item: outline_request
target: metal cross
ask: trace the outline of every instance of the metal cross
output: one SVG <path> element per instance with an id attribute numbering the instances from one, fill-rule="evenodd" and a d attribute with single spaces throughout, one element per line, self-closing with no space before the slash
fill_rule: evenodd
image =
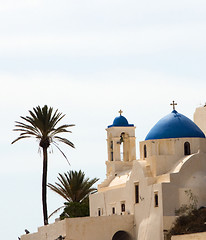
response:
<path id="1" fill-rule="evenodd" d="M 170 105 L 174 106 L 173 107 L 173 110 L 175 110 L 175 105 L 177 105 L 177 102 L 176 104 L 174 100 Z"/>
<path id="2" fill-rule="evenodd" d="M 120 117 L 123 112 L 120 108 L 119 114 L 120 112 Z"/>

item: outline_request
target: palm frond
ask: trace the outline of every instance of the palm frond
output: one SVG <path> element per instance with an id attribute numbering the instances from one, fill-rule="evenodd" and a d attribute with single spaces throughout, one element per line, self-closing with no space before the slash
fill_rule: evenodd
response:
<path id="1" fill-rule="evenodd" d="M 11 145 L 12 144 L 22 139 L 29 138 L 31 138 L 31 136 L 21 136 L 19 137 L 13 141 L 12 141 Z"/>
<path id="2" fill-rule="evenodd" d="M 57 140 L 66 144 L 74 148 L 75 148 L 74 144 L 68 140 L 68 139 L 57 136 L 54 136 L 54 139 L 58 139 Z"/>
<path id="3" fill-rule="evenodd" d="M 34 127 L 30 125 L 25 124 L 20 122 L 16 122 L 16 126 L 15 124 L 16 129 L 14 129 L 14 131 L 22 129 L 21 131 L 25 131 L 23 130 L 28 129 L 36 133 L 39 133 L 39 131 L 37 127 Z"/>
<path id="4" fill-rule="evenodd" d="M 53 136 L 59 133 L 64 133 L 69 132 L 70 133 L 72 132 L 68 130 L 65 128 L 71 127 L 76 125 L 73 124 L 69 124 L 71 125 L 61 125 L 61 126 L 57 128 L 52 130 L 51 132 L 51 136 Z"/>
<path id="5" fill-rule="evenodd" d="M 53 191 L 60 195 L 61 196 L 65 199 L 66 199 L 66 201 L 70 202 L 71 200 L 71 198 L 68 198 L 66 193 L 65 195 L 65 190 L 60 187 L 59 188 L 57 187 L 58 185 L 59 184 L 55 183 L 57 186 L 51 185 L 53 184 L 48 184 L 47 186 Z"/>
<path id="6" fill-rule="evenodd" d="M 84 172 L 80 171 L 70 171 L 66 173 L 62 174 L 59 173 L 59 176 L 57 177 L 58 181 L 54 185 L 52 184 L 48 184 L 49 188 L 54 191 L 65 199 L 69 202 L 80 202 L 84 200 L 91 193 L 95 192 L 97 189 L 93 187 L 92 187 L 99 179 L 96 178 L 92 179 L 86 178 Z"/>
<path id="7" fill-rule="evenodd" d="M 55 210 L 49 215 L 48 219 L 51 217 L 63 208 L 66 206 L 62 206 L 60 207 Z"/>
<path id="8" fill-rule="evenodd" d="M 64 153 L 58 146 L 55 142 L 53 142 L 54 146 L 58 149 L 67 161 L 69 165 L 71 165 L 67 157 Z"/>

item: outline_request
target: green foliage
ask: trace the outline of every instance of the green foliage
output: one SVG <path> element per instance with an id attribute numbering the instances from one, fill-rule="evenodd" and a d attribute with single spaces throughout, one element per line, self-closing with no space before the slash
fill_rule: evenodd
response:
<path id="1" fill-rule="evenodd" d="M 82 217 L 89 216 L 89 202 L 88 198 L 81 202 L 71 202 L 65 203 L 65 207 L 63 212 L 60 216 L 61 221 L 62 220 L 67 217 L 73 218 L 78 217 Z"/>

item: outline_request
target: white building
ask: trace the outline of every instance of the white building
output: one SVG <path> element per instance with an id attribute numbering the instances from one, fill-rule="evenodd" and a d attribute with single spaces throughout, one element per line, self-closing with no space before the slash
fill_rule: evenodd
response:
<path id="1" fill-rule="evenodd" d="M 189 190 L 198 197 L 198 206 L 206 206 L 206 140 L 205 136 L 206 130 L 206 107 L 197 108 L 194 116 L 194 120 L 197 124 L 175 110 L 173 101 L 173 111 L 158 121 L 150 131 L 144 141 L 140 142 L 140 159 L 136 160 L 135 128 L 133 124 L 129 124 L 126 118 L 120 114 L 107 129 L 107 139 L 108 159 L 106 162 L 106 178 L 98 187 L 98 192 L 90 196 L 90 217 L 85 218 L 69 219 L 47 226 L 39 228 L 38 233 L 22 236 L 22 240 L 54 240 L 60 235 L 65 236 L 66 240 L 156 240 L 164 240 L 164 232 L 170 228 L 175 218 L 175 210 L 179 208 L 183 204 L 188 202 L 188 198 L 184 191 Z"/>

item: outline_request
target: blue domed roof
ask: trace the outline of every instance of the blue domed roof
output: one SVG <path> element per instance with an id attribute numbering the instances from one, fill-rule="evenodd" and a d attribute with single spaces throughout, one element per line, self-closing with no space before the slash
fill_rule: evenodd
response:
<path id="1" fill-rule="evenodd" d="M 108 126 L 108 128 L 113 127 L 130 127 L 135 125 L 133 124 L 129 124 L 127 119 L 123 116 L 120 114 L 120 116 L 116 117 L 113 122 L 113 124 Z"/>
<path id="2" fill-rule="evenodd" d="M 172 112 L 161 119 L 159 120 L 146 136 L 145 140 L 159 139 L 178 138 L 205 138 L 204 134 L 201 130 L 195 123 L 185 116 L 179 113 L 175 110 L 172 111 Z"/>

